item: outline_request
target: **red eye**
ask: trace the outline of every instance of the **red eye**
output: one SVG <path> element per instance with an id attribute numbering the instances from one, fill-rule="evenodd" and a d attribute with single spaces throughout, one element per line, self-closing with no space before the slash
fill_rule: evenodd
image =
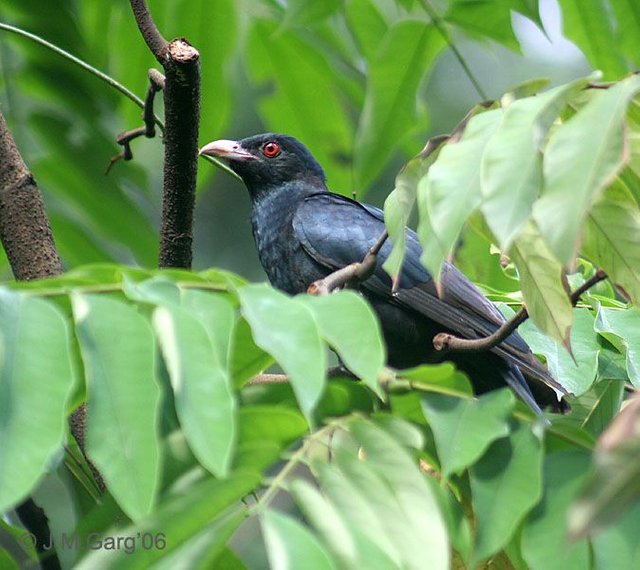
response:
<path id="1" fill-rule="evenodd" d="M 273 158 L 280 154 L 280 147 L 277 143 L 273 142 L 268 142 L 263 146 L 262 151 L 265 156 L 269 158 Z"/>

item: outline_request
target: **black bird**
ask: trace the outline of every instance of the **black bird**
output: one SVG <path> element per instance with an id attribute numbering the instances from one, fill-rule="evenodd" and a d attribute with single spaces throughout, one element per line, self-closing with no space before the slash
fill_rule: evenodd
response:
<path id="1" fill-rule="evenodd" d="M 291 294 L 305 292 L 310 284 L 351 263 L 361 261 L 384 230 L 383 212 L 379 209 L 330 192 L 327 187 L 324 170 L 304 145 L 292 137 L 280 134 L 266 133 L 236 141 L 218 140 L 204 146 L 199 153 L 224 159 L 242 179 L 249 190 L 252 206 L 251 218 L 254 236 L 260 260 L 273 286 Z M 438 296 L 432 276 L 420 263 L 422 249 L 414 232 L 406 229 L 407 251 L 396 294 L 392 295 L 392 282 L 381 266 L 392 248 L 388 239 L 382 248 L 373 275 L 361 285 L 361 290 L 379 316 L 388 351 L 388 364 L 399 369 L 446 359 L 452 361 L 470 377 L 477 394 L 508 385 L 537 413 L 541 407 L 549 407 L 555 411 L 565 411 L 566 404 L 559 400 L 551 386 L 561 393 L 567 394 L 534 356 L 525 341 L 515 332 L 490 352 L 442 354 L 433 348 L 432 339 L 438 332 L 449 332 L 465 338 L 477 338 L 493 333 L 505 319 L 497 309 L 455 266 L 445 263 L 442 276 L 442 297 Z"/>

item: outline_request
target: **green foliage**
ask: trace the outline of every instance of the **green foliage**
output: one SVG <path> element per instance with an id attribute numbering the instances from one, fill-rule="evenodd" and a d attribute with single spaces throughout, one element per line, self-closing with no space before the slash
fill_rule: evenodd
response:
<path id="1" fill-rule="evenodd" d="M 497 101 L 474 106 L 450 135 L 432 137 L 421 153 L 434 111 L 425 105 L 424 84 L 452 50 L 470 67 L 463 54 L 493 42 L 516 52 L 520 47 L 513 11 L 544 31 L 536 0 L 454 0 L 438 3 L 408 0 L 287 1 L 156 0 L 150 6 L 165 37 L 184 36 L 200 50 L 203 68 L 202 134 L 208 140 L 237 131 L 283 130 L 304 140 L 326 169 L 332 190 L 363 195 L 376 180 L 392 179 L 398 161 L 407 161 L 384 205 L 393 251 L 384 267 L 396 278 L 404 259 L 404 230 L 416 203 L 425 264 L 436 276 L 448 258 L 482 279 L 491 297 L 516 308 L 524 299 L 531 317 L 519 330 L 560 383 L 573 393 L 571 414 L 541 422 L 506 389 L 474 397 L 468 379 L 448 363 L 401 371 L 387 370 L 379 323 L 364 299 L 351 290 L 322 298 L 291 297 L 218 268 L 200 272 L 142 270 L 155 264 L 162 145 L 136 140 L 134 161 L 101 176 L 116 148 L 114 134 L 139 125 L 139 109 L 61 57 L 15 36 L 0 45 L 2 104 L 18 143 L 44 194 L 58 245 L 70 272 L 48 280 L 0 285 L 0 511 L 5 514 L 29 495 L 46 511 L 64 568 L 291 568 L 304 559 L 312 568 L 625 568 L 637 565 L 640 512 L 638 407 L 624 398 L 627 383 L 640 387 L 639 312 L 626 304 L 640 301 L 640 81 L 626 72 L 637 63 L 639 9 L 629 0 L 560 1 L 565 32 L 610 83 L 596 83 L 600 76 L 577 77 L 539 94 L 540 81 L 515 87 Z M 146 68 L 154 64 L 125 3 L 59 1 L 53 9 L 36 0 L 0 1 L 3 17 L 100 67 L 141 96 L 146 88 Z M 86 453 L 104 477 L 109 491 L 99 498 L 88 465 L 64 425 L 69 412 L 85 401 L 89 404 Z M 3 544 L 0 566 L 10 568 L 36 555 L 10 518 L 0 521 Z M 573 310 L 565 289 L 589 278 L 599 266 L 610 276 Z M 328 349 L 334 350 L 356 378 L 327 378 Z M 257 375 L 284 370 L 288 383 L 251 383 Z M 198 180 L 202 189 L 215 171 L 205 165 Z"/>

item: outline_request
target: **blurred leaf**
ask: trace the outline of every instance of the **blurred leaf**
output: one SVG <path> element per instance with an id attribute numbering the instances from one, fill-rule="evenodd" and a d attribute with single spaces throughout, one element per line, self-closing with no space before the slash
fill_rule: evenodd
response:
<path id="1" fill-rule="evenodd" d="M 267 510 L 262 517 L 262 530 L 265 540 L 270 566 L 273 570 L 292 570 L 299 567 L 300 561 L 304 560 L 306 565 L 310 568 L 321 570 L 326 569 L 337 569 L 336 565 L 328 553 L 313 534 L 293 518 L 272 510 Z"/>
<path id="2" fill-rule="evenodd" d="M 633 76 L 607 89 L 593 94 L 589 102 L 570 119 L 558 127 L 552 134 L 546 147 L 543 167 L 544 173 L 544 193 L 534 206 L 533 214 L 542 234 L 554 253 L 563 264 L 570 264 L 575 253 L 582 224 L 592 205 L 611 181 L 620 171 L 628 159 L 628 154 L 625 150 L 624 120 L 629 103 L 640 88 L 640 76 Z"/>
<path id="3" fill-rule="evenodd" d="M 422 394 L 422 406 L 435 438 L 443 476 L 447 478 L 474 463 L 494 440 L 509 435 L 508 421 L 515 401 L 513 393 L 508 388 L 488 393 L 476 399 L 467 400 L 440 394 Z"/>
<path id="4" fill-rule="evenodd" d="M 511 248 L 510 254 L 518 270 L 523 297 L 532 321 L 545 333 L 554 339 L 568 345 L 572 316 L 572 306 L 568 296 L 562 284 L 562 266 L 548 248 L 537 226 L 531 221 L 525 227 Z"/>
<path id="5" fill-rule="evenodd" d="M 211 328 L 205 328 L 199 320 L 177 307 L 159 307 L 154 311 L 153 324 L 166 363 L 174 393 L 176 410 L 190 447 L 202 465 L 219 477 L 226 476 L 231 462 L 236 433 L 235 416 L 236 403 L 231 390 L 229 374 L 210 335 Z M 227 333 L 228 339 L 231 329 L 221 330 L 227 324 L 222 317 L 219 321 L 209 320 L 209 326 L 219 324 L 219 334 Z"/>
<path id="6" fill-rule="evenodd" d="M 88 402 L 92 412 L 88 415 L 86 433 L 88 454 L 103 476 L 109 489 L 125 512 L 133 519 L 140 519 L 152 511 L 158 489 L 160 473 L 159 443 L 157 438 L 159 417 L 159 389 L 155 375 L 156 357 L 155 342 L 151 326 L 135 309 L 121 302 L 99 295 L 77 295 L 72 298 L 74 317 L 87 379 Z"/>
<path id="7" fill-rule="evenodd" d="M 310 308 L 322 336 L 336 351 L 342 361 L 348 369 L 363 380 L 378 396 L 382 397 L 378 376 L 386 361 L 386 353 L 382 338 L 382 332 L 378 320 L 370 306 L 361 295 L 351 291 L 343 291 L 327 296 L 301 296 L 296 298 Z"/>
<path id="8" fill-rule="evenodd" d="M 640 500 L 640 397 L 636 393 L 600 437 L 594 457 L 594 464 L 587 483 L 582 492 L 569 511 L 569 528 L 570 536 L 576 539 L 595 534 L 609 525 Z"/>
<path id="9" fill-rule="evenodd" d="M 578 396 L 586 392 L 591 386 L 596 376 L 599 347 L 594 329 L 594 318 L 588 309 L 573 309 L 574 323 L 571 330 L 571 345 L 574 358 L 572 358 L 566 348 L 547 336 L 540 333 L 531 322 L 527 321 L 520 326 L 519 331 L 534 352 L 544 356 L 551 375 L 555 378 L 570 392 Z"/>
<path id="10" fill-rule="evenodd" d="M 472 499 L 477 525 L 474 564 L 492 555 L 505 545 L 522 519 L 538 502 L 542 493 L 542 450 L 540 442 L 527 426 L 519 425 L 510 437 L 495 441 L 480 460 L 469 469 Z"/>
<path id="11" fill-rule="evenodd" d="M 370 62 L 368 70 L 366 99 L 360 118 L 355 146 L 356 150 L 354 165 L 355 189 L 365 189 L 379 175 L 392 152 L 415 124 L 417 91 L 425 75 L 444 46 L 444 42 L 437 30 L 423 21 L 402 20 L 395 23 L 382 39 L 375 56 Z"/>
<path id="12" fill-rule="evenodd" d="M 257 106 L 267 126 L 278 132 L 285 132 L 295 136 L 308 145 L 316 158 L 327 171 L 330 186 L 337 192 L 348 193 L 350 188 L 350 171 L 348 164 L 352 148 L 353 128 L 344 107 L 340 93 L 336 89 L 336 71 L 322 54 L 293 32 L 275 33 L 277 24 L 264 21 L 255 21 L 248 38 L 245 60 L 255 83 L 265 88 Z"/>
<path id="13" fill-rule="evenodd" d="M 437 501 L 429 485 L 427 485 L 414 460 L 386 431 L 371 423 L 363 420 L 357 420 L 350 423 L 349 430 L 363 447 L 367 462 L 383 480 L 390 490 L 405 521 L 404 528 L 398 528 L 395 533 L 403 533 L 402 541 L 397 543 L 406 568 L 425 568 L 436 569 L 449 567 L 449 550 L 445 523 Z M 377 500 L 375 490 L 368 487 L 371 500 Z"/>
<path id="14" fill-rule="evenodd" d="M 570 451 L 553 453 L 545 457 L 543 469 L 544 493 L 542 500 L 533 510 L 526 521 L 522 536 L 522 553 L 529 567 L 533 570 L 541 569 L 548 570 L 581 570 L 589 567 L 590 558 L 589 545 L 586 540 L 568 544 L 566 539 L 567 525 L 567 510 L 584 482 L 589 466 L 590 455 L 584 451 L 572 450 Z"/>
<path id="15" fill-rule="evenodd" d="M 61 450 L 66 430 L 66 407 L 75 382 L 70 352 L 70 332 L 63 316 L 55 307 L 43 300 L 24 296 L 0 289 L 0 513 L 5 511 L 26 497 L 47 468 L 55 453 Z"/>
<path id="16" fill-rule="evenodd" d="M 640 43 L 640 6 L 633 0 L 610 0 L 610 4 L 616 17 L 617 31 L 617 35 L 623 52 L 626 57 L 637 66 L 640 65 L 640 60 L 638 57 L 637 47 Z"/>
<path id="17" fill-rule="evenodd" d="M 427 173 L 428 169 L 437 158 L 439 149 L 448 137 L 434 137 L 428 141 L 424 149 L 404 166 L 395 179 L 395 188 L 387 197 L 384 204 L 384 212 L 385 222 L 392 245 L 392 250 L 382 266 L 391 277 L 395 281 L 401 270 L 405 256 L 406 238 L 406 227 L 416 199 L 418 181 Z"/>
<path id="18" fill-rule="evenodd" d="M 611 338 L 611 335 L 620 339 L 623 344 L 626 354 L 626 366 L 630 381 L 637 387 L 640 387 L 640 309 L 634 308 L 623 310 L 609 309 L 602 307 L 598 310 L 597 317 L 595 323 L 595 330 L 606 337 Z"/>
<path id="19" fill-rule="evenodd" d="M 238 440 L 239 444 L 264 441 L 272 441 L 281 446 L 286 446 L 309 430 L 307 424 L 299 412 L 275 406 L 243 406 L 238 413 L 238 425 L 239 429 Z"/>
<path id="20" fill-rule="evenodd" d="M 310 418 L 324 390 L 326 379 L 326 354 L 318 329 L 311 311 L 303 304 L 266 285 L 249 285 L 239 290 L 243 314 L 251 326 L 256 344 L 274 356 L 289 377 L 300 406 L 306 417 Z"/>
<path id="21" fill-rule="evenodd" d="M 437 161 L 418 184 L 418 202 L 420 217 L 418 232 L 423 249 L 421 261 L 434 275 L 439 277 L 442 262 L 451 252 L 463 226 L 469 216 L 481 202 L 480 175 L 481 160 L 485 148 L 498 125 L 502 110 L 496 109 L 481 113 L 471 117 L 459 141 L 455 137 L 442 147 Z"/>
<path id="22" fill-rule="evenodd" d="M 288 0 L 287 7 L 282 26 L 286 28 L 298 26 L 304 26 L 314 24 L 326 18 L 336 11 L 341 5 L 341 0 L 326 0 L 320 3 L 315 0 Z"/>
<path id="23" fill-rule="evenodd" d="M 555 88 L 536 96 L 513 101 L 505 110 L 495 133 L 488 143 L 482 158 L 481 171 L 481 181 L 483 198 L 481 209 L 488 225 L 503 249 L 507 250 L 526 222 L 531 212 L 531 208 L 539 193 L 542 180 L 542 148 L 548 131 L 569 99 L 587 85 L 588 79 L 584 78 Z"/>
<path id="24" fill-rule="evenodd" d="M 96 568 L 126 570 L 151 568 L 151 564 L 166 557 L 201 532 L 206 525 L 220 521 L 220 514 L 230 506 L 236 504 L 259 484 L 259 478 L 256 473 L 233 473 L 230 478 L 223 480 L 208 479 L 191 487 L 189 492 L 173 497 L 160 506 L 154 513 L 137 524 L 124 528 L 111 528 L 102 537 L 150 537 L 153 542 L 153 548 L 142 548 L 142 539 L 135 541 L 136 547 L 134 556 L 122 548 L 117 550 L 104 548 L 90 551 L 75 568 L 82 570 L 91 570 Z"/>
<path id="25" fill-rule="evenodd" d="M 562 10 L 563 28 L 563 34 L 580 48 L 594 68 L 602 70 L 606 79 L 619 79 L 627 70 L 618 47 L 618 43 L 608 11 L 608 6 L 601 0 L 558 0 Z"/>
<path id="26" fill-rule="evenodd" d="M 511 25 L 511 11 L 513 2 L 509 2 L 490 0 L 479 1 L 475 0 L 452 0 L 444 17 L 447 22 L 463 29 L 473 37 L 489 38 L 515 51 L 519 49 L 519 44 Z"/>
<path id="27" fill-rule="evenodd" d="M 640 304 L 640 213 L 638 205 L 627 188 L 620 180 L 616 180 L 604 193 L 588 214 L 582 250 L 596 264 L 604 269 L 612 282 L 620 286 L 635 304 Z"/>
<path id="28" fill-rule="evenodd" d="M 640 558 L 640 542 L 637 538 L 637 533 L 640 523 L 640 502 L 636 502 L 620 519 L 591 539 L 593 551 L 594 567 L 599 569 L 620 568 L 633 568 Z"/>
<path id="29" fill-rule="evenodd" d="M 350 31 L 357 43 L 360 51 L 367 61 L 372 61 L 376 55 L 380 42 L 380 38 L 384 37 L 388 30 L 388 25 L 384 16 L 378 8 L 375 2 L 371 0 L 347 0 L 344 5 L 346 22 Z"/>

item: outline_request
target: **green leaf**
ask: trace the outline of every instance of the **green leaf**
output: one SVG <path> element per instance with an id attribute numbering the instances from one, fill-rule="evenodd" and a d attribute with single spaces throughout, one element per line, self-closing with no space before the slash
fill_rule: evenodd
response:
<path id="1" fill-rule="evenodd" d="M 256 473 L 233 473 L 230 478 L 223 480 L 208 479 L 192 486 L 187 493 L 182 493 L 166 501 L 150 516 L 144 519 L 138 524 L 123 528 L 112 528 L 92 540 L 103 540 L 109 537 L 134 537 L 135 551 L 133 555 L 123 548 L 115 549 L 102 548 L 90 551 L 76 567 L 80 570 L 103 569 L 143 570 L 151 567 L 152 563 L 161 560 L 199 534 L 209 524 L 222 520 L 220 514 L 234 503 L 237 509 L 239 501 L 259 485 L 260 479 Z"/>
<path id="2" fill-rule="evenodd" d="M 261 116 L 267 125 L 277 132 L 285 132 L 295 136 L 307 144 L 314 155 L 327 171 L 330 184 L 338 192 L 348 193 L 351 180 L 349 162 L 344 158 L 352 156 L 353 128 L 343 104 L 342 95 L 336 88 L 336 71 L 320 50 L 303 40 L 301 36 L 288 32 L 277 33 L 277 23 L 257 19 L 253 24 L 248 39 L 245 60 L 255 84 L 270 87 L 262 90 L 263 96 L 259 98 L 258 106 Z"/>
<path id="3" fill-rule="evenodd" d="M 262 531 L 264 535 L 270 566 L 273 570 L 292 570 L 298 567 L 302 559 L 307 567 L 320 570 L 327 569 L 337 569 L 336 565 L 327 551 L 313 534 L 294 519 L 290 517 L 272 510 L 267 510 L 262 517 Z"/>
<path id="4" fill-rule="evenodd" d="M 398 543 L 406 568 L 425 568 L 436 569 L 449 567 L 449 550 L 446 525 L 435 496 L 430 486 L 426 483 L 413 458 L 384 430 L 372 423 L 364 420 L 357 420 L 350 423 L 349 430 L 363 447 L 368 462 L 390 490 L 399 510 L 405 519 L 404 528 L 398 528 L 395 534 L 402 534 L 402 541 Z M 372 499 L 376 496 L 374 489 L 368 489 Z"/>
<path id="5" fill-rule="evenodd" d="M 599 347 L 594 329 L 594 318 L 588 309 L 581 308 L 573 310 L 574 322 L 571 332 L 571 343 L 573 358 L 563 346 L 547 336 L 540 333 L 530 321 L 525 322 L 519 329 L 520 333 L 535 353 L 540 354 L 544 356 L 551 375 L 559 381 L 562 386 L 572 393 L 578 396 L 586 392 L 591 386 L 595 378 L 598 366 L 598 357 Z"/>
<path id="6" fill-rule="evenodd" d="M 271 354 L 282 367 L 289 378 L 303 413 L 309 419 L 323 392 L 326 381 L 326 353 L 313 315 L 304 303 L 291 298 L 265 285 L 250 285 L 239 290 L 239 295 L 242 305 L 242 313 L 250 324 L 256 344 Z"/>
<path id="7" fill-rule="evenodd" d="M 542 493 L 542 448 L 540 442 L 528 427 L 519 425 L 510 437 L 495 441 L 480 460 L 470 468 L 470 481 L 474 511 L 476 515 L 476 545 L 473 566 L 496 552 L 506 544 L 523 518 L 538 502 Z"/>
<path id="8" fill-rule="evenodd" d="M 469 396 L 473 396 L 473 391 L 469 379 L 462 373 L 457 371 L 454 364 L 447 362 L 436 365 L 424 365 L 410 369 L 399 371 L 400 378 L 408 380 L 418 386 L 433 392 L 460 397 Z"/>
<path id="9" fill-rule="evenodd" d="M 312 296 L 302 296 L 295 298 L 310 308 L 322 336 L 336 351 L 347 368 L 359 377 L 377 394 L 382 398 L 382 392 L 378 378 L 386 360 L 386 353 L 379 321 L 368 304 L 361 295 L 351 291 L 342 291 L 331 295 L 318 297 Z"/>
<path id="10" fill-rule="evenodd" d="M 362 189 L 368 187 L 380 173 L 392 152 L 415 124 L 417 113 L 416 109 L 417 91 L 426 73 L 444 46 L 444 41 L 435 28 L 423 21 L 402 20 L 395 23 L 382 39 L 375 56 L 370 62 L 367 78 L 366 98 L 359 123 L 356 140 L 356 152 L 354 164 L 355 188 Z M 390 144 L 381 144 L 383 140 Z"/>
<path id="11" fill-rule="evenodd" d="M 613 30 L 612 22 L 608 12 L 608 6 L 601 0 L 559 0 L 562 11 L 563 29 L 564 35 L 581 49 L 593 67 L 603 71 L 607 79 L 619 79 L 627 70 L 618 47 L 618 42 Z"/>
<path id="12" fill-rule="evenodd" d="M 445 21 L 461 28 L 472 37 L 489 38 L 506 46 L 514 51 L 519 49 L 519 44 L 511 26 L 511 2 L 485 0 L 481 1 L 473 0 L 454 0 L 449 3 L 449 8 L 444 16 Z"/>
<path id="13" fill-rule="evenodd" d="M 638 56 L 637 46 L 640 45 L 640 5 L 633 0 L 611 0 L 610 3 L 616 16 L 616 20 L 618 36 L 623 53 L 629 61 L 633 62 L 636 66 L 640 65 L 640 60 Z"/>
<path id="14" fill-rule="evenodd" d="M 376 55 L 380 42 L 380 38 L 384 37 L 388 30 L 388 25 L 383 15 L 373 0 L 347 0 L 344 5 L 346 22 L 350 31 L 358 45 L 360 51 L 367 61 L 372 61 Z"/>
<path id="15" fill-rule="evenodd" d="M 88 402 L 91 411 L 88 415 L 86 434 L 88 455 L 102 474 L 109 489 L 125 512 L 134 520 L 142 518 L 152 510 L 159 485 L 160 467 L 158 432 L 160 391 L 156 379 L 156 348 L 151 326 L 135 309 L 121 302 L 103 296 L 75 294 L 72 299 L 74 317 L 87 379 Z"/>
<path id="16" fill-rule="evenodd" d="M 233 380 L 233 384 L 235 388 L 241 388 L 249 379 L 265 370 L 273 363 L 273 357 L 256 345 L 253 339 L 250 326 L 244 318 L 240 318 L 235 328 L 230 361 L 231 373 Z"/>
<path id="17" fill-rule="evenodd" d="M 640 543 L 637 539 L 637 533 L 640 523 L 640 502 L 636 502 L 625 515 L 608 528 L 603 531 L 592 539 L 594 558 L 594 568 L 602 569 L 615 568 L 633 568 L 640 558 Z"/>
<path id="18" fill-rule="evenodd" d="M 447 137 L 435 137 L 430 139 L 424 149 L 416 156 L 407 163 L 396 177 L 394 190 L 388 196 L 384 204 L 384 216 L 386 225 L 392 245 L 392 250 L 382 266 L 395 282 L 400 272 L 405 258 L 406 238 L 406 227 L 416 199 L 418 181 L 427 173 L 429 168 L 437 158 L 439 149 Z"/>
<path id="19" fill-rule="evenodd" d="M 608 309 L 601 306 L 598 311 L 597 317 L 595 323 L 595 330 L 606 337 L 611 339 L 611 335 L 620 339 L 623 345 L 626 356 L 626 367 L 629 378 L 636 387 L 640 387 L 640 309 L 636 308 L 625 310 Z"/>
<path id="20" fill-rule="evenodd" d="M 53 305 L 41 299 L 24 296 L 0 289 L 0 513 L 5 511 L 26 497 L 47 468 L 55 453 L 60 451 L 65 437 L 66 409 L 75 381 L 70 352 L 70 332 L 63 316 Z"/>
<path id="21" fill-rule="evenodd" d="M 611 181 L 620 171 L 628 159 L 628 154 L 625 150 L 626 140 L 624 129 L 624 121 L 628 105 L 640 88 L 640 76 L 633 76 L 605 90 L 592 94 L 591 100 L 570 119 L 554 131 L 546 147 L 543 166 L 544 174 L 544 193 L 534 206 L 533 215 L 551 249 L 563 264 L 570 264 L 574 256 L 583 222 L 592 205 Z"/>
<path id="22" fill-rule="evenodd" d="M 235 416 L 236 402 L 231 390 L 229 374 L 211 337 L 201 322 L 186 312 L 175 307 L 159 307 L 154 311 L 153 324 L 167 367 L 174 393 L 176 410 L 190 447 L 200 463 L 218 477 L 225 477 L 231 464 L 233 446 L 235 442 L 236 428 Z M 224 327 L 224 319 L 220 323 Z M 215 321 L 208 323 L 215 325 Z"/>
<path id="23" fill-rule="evenodd" d="M 281 446 L 287 445 L 307 432 L 308 427 L 303 417 L 297 411 L 275 406 L 243 406 L 239 411 L 238 421 L 239 425 L 239 431 L 238 438 L 239 444 L 253 442 L 272 441 Z"/>
<path id="24" fill-rule="evenodd" d="M 439 276 L 442 262 L 451 252 L 468 217 L 481 202 L 480 177 L 481 160 L 485 147 L 498 126 L 503 110 L 495 109 L 474 115 L 469 121 L 460 140 L 452 138 L 441 149 L 438 159 L 418 185 L 418 202 L 420 217 L 418 228 L 418 234 L 424 250 L 420 261 L 435 275 Z"/>
<path id="25" fill-rule="evenodd" d="M 340 7 L 340 0 L 326 0 L 320 3 L 315 0 L 289 0 L 282 25 L 286 28 L 309 25 L 319 22 L 328 17 Z"/>
<path id="26" fill-rule="evenodd" d="M 640 304 L 640 212 L 633 196 L 623 182 L 617 179 L 604 193 L 594 205 L 587 217 L 582 250 L 593 262 L 604 269 L 612 282 L 620 286 L 635 304 Z"/>
<path id="27" fill-rule="evenodd" d="M 542 331 L 558 341 L 568 343 L 572 318 L 572 305 L 561 281 L 563 272 L 562 266 L 549 249 L 535 224 L 530 221 L 511 247 L 510 254 L 518 270 L 522 292 L 531 319 Z"/>
<path id="28" fill-rule="evenodd" d="M 542 148 L 548 131 L 571 97 L 584 88 L 589 79 L 583 78 L 555 88 L 536 96 L 515 100 L 506 108 L 495 133 L 486 146 L 481 165 L 481 181 L 483 198 L 481 209 L 487 223 L 502 248 L 507 250 L 528 219 L 534 202 L 538 196 L 542 181 Z"/>
<path id="29" fill-rule="evenodd" d="M 544 493 L 542 500 L 531 513 L 526 521 L 522 535 L 522 553 L 529 567 L 533 569 L 564 570 L 589 568 L 589 544 L 584 539 L 574 543 L 568 543 L 566 538 L 567 526 L 567 510 L 584 482 L 588 471 L 590 458 L 588 453 L 580 450 L 567 451 L 552 453 L 545 458 L 543 469 Z"/>
<path id="30" fill-rule="evenodd" d="M 515 400 L 512 392 L 507 389 L 503 389 L 486 394 L 477 399 L 463 399 L 440 394 L 422 394 L 422 407 L 435 438 L 443 476 L 447 478 L 474 463 L 494 440 L 509 435 L 508 423 Z"/>

